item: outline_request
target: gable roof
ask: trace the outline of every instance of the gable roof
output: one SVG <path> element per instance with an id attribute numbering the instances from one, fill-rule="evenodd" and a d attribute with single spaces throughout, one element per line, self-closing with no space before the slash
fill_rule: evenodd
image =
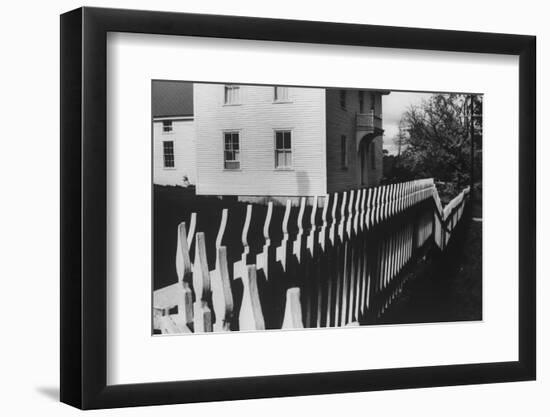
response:
<path id="1" fill-rule="evenodd" d="M 153 80 L 152 85 L 152 113 L 153 117 L 160 117 L 193 116 L 193 83 L 189 82 L 157 80 Z"/>

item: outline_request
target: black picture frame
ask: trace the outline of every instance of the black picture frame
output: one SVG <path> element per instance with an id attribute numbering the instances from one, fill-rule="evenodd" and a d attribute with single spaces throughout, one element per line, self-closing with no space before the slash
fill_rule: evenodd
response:
<path id="1" fill-rule="evenodd" d="M 536 240 L 536 140 L 536 38 L 532 36 L 364 25 L 210 15 L 95 8 L 84 7 L 61 15 L 61 310 L 61 401 L 79 408 L 88 409 L 334 393 L 532 380 L 536 378 Z M 106 49 L 108 32 L 122 32 L 278 41 L 515 55 L 519 57 L 519 331 L 519 361 L 505 362 L 300 374 L 107 386 L 106 300 L 107 178 Z"/>

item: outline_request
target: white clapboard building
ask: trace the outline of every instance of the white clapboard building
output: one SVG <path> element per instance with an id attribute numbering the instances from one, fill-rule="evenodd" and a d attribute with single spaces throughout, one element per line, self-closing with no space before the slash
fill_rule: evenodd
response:
<path id="1" fill-rule="evenodd" d="M 185 186 L 196 183 L 196 141 L 195 124 L 193 110 L 193 83 L 169 81 L 155 81 L 152 84 L 153 145 L 153 183 L 161 185 L 172 185 Z"/>
<path id="2" fill-rule="evenodd" d="M 195 185 L 197 194 L 208 195 L 260 196 L 311 196 L 378 184 L 382 176 L 382 97 L 387 91 L 222 84 L 159 82 L 165 95 L 181 94 L 184 90 L 187 104 L 179 114 L 170 115 L 154 111 L 155 184 L 177 184 L 182 175 L 186 175 L 191 183 Z M 165 99 L 163 103 L 179 103 L 180 98 Z M 172 131 L 166 132 L 166 122 L 171 121 Z M 188 97 L 189 90 L 193 90 L 193 99 Z"/>

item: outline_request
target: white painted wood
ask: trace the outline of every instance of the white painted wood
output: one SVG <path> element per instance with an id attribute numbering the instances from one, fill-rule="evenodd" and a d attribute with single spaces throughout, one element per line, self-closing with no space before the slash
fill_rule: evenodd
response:
<path id="1" fill-rule="evenodd" d="M 313 257 L 316 243 L 317 226 L 316 221 L 316 217 L 318 205 L 318 196 L 315 196 L 313 202 L 310 217 L 310 230 L 307 239 L 307 248 L 311 256 Z"/>
<path id="2" fill-rule="evenodd" d="M 297 219 L 297 227 L 298 231 L 293 244 L 293 253 L 297 258 L 299 263 L 301 260 L 301 250 L 302 248 L 304 231 L 303 226 L 303 218 L 305 210 L 306 200 L 304 196 L 300 200 L 300 204 L 299 211 Z"/>
<path id="3" fill-rule="evenodd" d="M 189 225 L 189 229 L 187 235 L 187 244 L 190 251 L 192 250 L 192 247 L 195 235 L 197 215 L 196 213 L 191 213 Z"/>
<path id="4" fill-rule="evenodd" d="M 220 225 L 217 236 L 216 241 L 216 248 L 220 248 L 222 246 L 223 242 L 223 237 L 224 235 L 227 222 L 228 215 L 228 211 L 225 207 L 222 211 Z"/>
<path id="5" fill-rule="evenodd" d="M 193 287 L 195 292 L 194 315 L 194 333 L 212 332 L 212 314 L 207 302 L 210 295 L 211 285 L 206 254 L 205 237 L 204 232 L 198 232 L 196 235 L 195 259 L 193 265 Z"/>
<path id="6" fill-rule="evenodd" d="M 177 315 L 167 315 L 159 318 L 157 323 L 158 323 L 157 329 L 161 331 L 161 333 L 166 334 L 173 334 L 192 333 L 188 327 L 185 321 L 181 316 Z"/>
<path id="7" fill-rule="evenodd" d="M 346 210 L 347 192 L 343 192 L 342 195 L 342 199 L 341 210 L 340 215 L 341 215 L 339 224 L 338 229 L 338 236 L 341 242 L 345 241 L 344 240 L 344 234 L 346 219 Z"/>
<path id="8" fill-rule="evenodd" d="M 268 259 L 269 253 L 269 249 L 271 245 L 271 239 L 269 234 L 272 216 L 273 208 L 273 202 L 268 202 L 268 206 L 264 223 L 263 231 L 264 243 L 263 247 L 262 252 L 258 253 L 256 257 L 256 262 L 257 270 L 263 270 L 264 276 L 266 280 L 269 280 L 269 270 L 268 272 L 269 264 Z"/>
<path id="9" fill-rule="evenodd" d="M 276 260 L 281 263 L 283 270 L 286 271 L 287 269 L 287 255 L 289 240 L 288 223 L 290 215 L 291 209 L 291 201 L 287 200 L 285 208 L 285 212 L 283 218 L 282 227 L 283 237 L 280 246 L 276 250 Z"/>
<path id="10" fill-rule="evenodd" d="M 163 132 L 163 124 L 161 120 L 155 120 L 153 123 L 153 183 L 159 185 L 184 186 L 184 175 L 188 178 L 189 183 L 195 185 L 197 181 L 196 138 L 195 123 L 193 119 L 179 120 L 165 118 L 172 121 L 172 132 L 167 133 Z M 163 141 L 172 141 L 174 146 L 174 167 L 164 167 L 164 154 Z"/>
<path id="11" fill-rule="evenodd" d="M 176 269 L 176 271 L 178 278 L 178 286 L 181 290 L 181 294 L 178 295 L 178 312 L 183 315 L 185 322 L 189 324 L 193 322 L 193 315 L 192 300 L 193 296 L 191 288 L 191 284 L 193 279 L 193 266 L 190 259 L 190 255 L 188 243 L 188 236 L 186 232 L 186 222 L 181 222 L 178 227 L 177 232 Z"/>
<path id="12" fill-rule="evenodd" d="M 322 221 L 321 229 L 319 235 L 319 243 L 322 250 L 325 251 L 326 249 L 326 239 L 328 230 L 328 226 L 327 215 L 329 207 L 330 202 L 330 198 L 329 194 L 325 194 L 324 199 L 323 208 L 321 216 L 321 223 Z"/>
<path id="13" fill-rule="evenodd" d="M 370 309 L 371 292 L 387 289 L 411 259 L 414 247 L 420 247 L 432 236 L 442 250 L 447 245 L 453 230 L 461 219 L 469 189 L 465 189 L 439 212 L 437 204 L 438 195 L 432 180 L 418 180 L 403 184 L 382 186 L 371 189 L 359 189 L 342 193 L 342 204 L 338 205 L 338 193 L 332 198 L 325 194 L 320 226 L 316 223 L 319 197 L 314 197 L 308 225 L 304 226 L 306 199 L 301 197 L 297 222 L 298 233 L 291 249 L 288 225 L 292 208 L 291 200 L 287 200 L 282 224 L 283 242 L 277 250 L 277 258 L 286 270 L 286 258 L 293 250 L 300 263 L 303 244 L 315 260 L 327 254 L 323 243 L 326 235 L 338 254 L 331 262 L 337 262 L 336 276 L 327 276 L 328 294 L 324 296 L 320 286 L 313 281 L 312 291 L 317 291 L 316 305 L 306 294 L 306 318 L 308 325 L 321 326 L 322 302 L 328 302 L 332 294 L 332 283 L 335 279 L 336 306 L 327 308 L 325 317 L 328 326 L 333 316 L 337 326 L 355 322 Z M 196 214 L 192 214 L 189 224 L 192 232 L 187 233 L 186 223 L 181 223 L 177 230 L 176 270 L 179 282 L 153 292 L 153 326 L 165 333 L 190 331 L 191 327 L 195 332 L 228 331 L 233 321 L 233 298 L 229 279 L 226 248 L 222 244 L 229 213 L 225 208 L 221 213 L 220 225 L 216 237 L 216 265 L 214 271 L 208 271 L 204 233 L 194 233 L 196 226 Z M 269 235 L 273 204 L 269 202 L 262 231 L 265 242 L 263 251 L 256 255 L 257 266 L 245 264 L 249 253 L 249 234 L 253 205 L 248 205 L 241 235 L 244 250 L 241 259 L 233 265 L 235 276 L 243 279 L 243 307 L 238 319 L 242 329 L 258 329 L 265 328 L 257 285 L 256 269 L 267 268 L 267 256 L 271 239 Z M 377 244 L 377 255 L 374 260 L 367 259 L 364 244 L 369 241 L 368 221 L 375 223 L 386 220 L 399 211 L 399 206 L 408 207 L 433 198 L 435 210 L 418 215 L 416 225 L 409 223 L 399 230 L 387 234 Z M 403 281 L 397 284 L 394 291 L 388 295 L 376 313 L 383 314 L 402 291 Z M 293 293 L 289 299 L 290 323 L 295 326 L 300 297 Z M 376 276 L 369 276 L 367 261 L 377 263 Z M 213 316 L 209 308 L 210 296 L 217 321 L 212 324 Z M 191 281 L 195 292 L 196 303 L 192 304 Z M 313 279 L 314 267 L 307 272 L 307 279 Z M 327 217 L 330 209 L 332 214 L 330 223 Z M 270 274 L 264 269 L 266 280 Z M 194 251 L 190 251 L 190 245 L 194 245 Z M 300 305 L 300 322 L 302 314 Z"/>
<path id="14" fill-rule="evenodd" d="M 212 296 L 212 302 L 216 320 L 213 326 L 214 332 L 229 331 L 231 322 L 233 318 L 233 297 L 230 284 L 227 255 L 227 250 L 225 246 L 221 246 L 217 248 L 217 255 L 216 268 L 211 274 Z"/>
<path id="15" fill-rule="evenodd" d="M 241 234 L 241 242 L 243 246 L 243 251 L 241 255 L 241 259 L 233 264 L 233 279 L 242 279 L 247 273 L 246 269 L 247 265 L 247 258 L 250 249 L 248 243 L 248 233 L 250 225 L 252 214 L 252 205 L 248 204 L 246 209 L 246 213 Z"/>
<path id="16" fill-rule="evenodd" d="M 330 241 L 333 246 L 336 244 L 336 226 L 337 224 L 336 217 L 338 201 L 338 193 L 334 193 L 334 197 L 332 202 L 331 221 L 329 236 Z"/>
<path id="17" fill-rule="evenodd" d="M 287 289 L 286 298 L 284 318 L 282 328 L 285 329 L 298 329 L 304 327 L 303 323 L 301 303 L 300 300 L 300 288 L 296 287 Z"/>
<path id="18" fill-rule="evenodd" d="M 256 266 L 252 265 L 248 265 L 246 268 L 247 273 L 245 277 L 243 277 L 243 295 L 239 317 L 239 329 L 242 331 L 261 330 L 265 330 L 265 324 L 261 308 L 257 284 Z"/>
<path id="19" fill-rule="evenodd" d="M 273 86 L 262 86 L 240 85 L 240 105 L 224 105 L 224 85 L 196 83 L 194 87 L 195 126 L 197 141 L 197 173 L 199 180 L 197 186 L 198 194 L 261 196 L 311 196 L 327 193 L 327 187 L 325 90 L 320 88 L 289 88 L 289 101 L 284 103 L 273 103 Z M 240 170 L 223 170 L 223 131 L 238 131 L 240 140 Z M 283 170 L 275 168 L 275 130 L 291 130 L 292 168 Z"/>

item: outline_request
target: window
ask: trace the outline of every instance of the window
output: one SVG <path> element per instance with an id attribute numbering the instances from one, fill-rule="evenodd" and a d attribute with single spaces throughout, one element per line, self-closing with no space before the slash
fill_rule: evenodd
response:
<path id="1" fill-rule="evenodd" d="M 234 85 L 225 85 L 224 90 L 224 104 L 235 104 L 239 103 L 240 90 L 240 86 Z"/>
<path id="2" fill-rule="evenodd" d="M 375 144 L 373 140 L 370 145 L 370 156 L 372 169 L 376 169 L 376 161 L 375 148 Z"/>
<path id="3" fill-rule="evenodd" d="M 224 132 L 224 169 L 240 169 L 240 159 L 239 132 Z"/>
<path id="4" fill-rule="evenodd" d="M 173 127 L 172 122 L 171 120 L 164 120 L 163 122 L 162 120 L 162 125 L 163 133 L 169 133 L 173 131 Z"/>
<path id="5" fill-rule="evenodd" d="M 278 169 L 286 169 L 292 167 L 292 160 L 291 137 L 291 131 L 285 130 L 287 131 L 275 131 L 275 167 Z"/>
<path id="6" fill-rule="evenodd" d="M 163 144 L 163 155 L 164 167 L 167 168 L 174 168 L 175 166 L 174 153 L 174 142 L 172 141 L 164 141 Z"/>
<path id="7" fill-rule="evenodd" d="M 341 168 L 345 170 L 348 166 L 348 161 L 347 142 L 347 138 L 344 134 L 341 137 L 340 147 L 341 153 Z"/>
<path id="8" fill-rule="evenodd" d="M 364 93 L 363 91 L 359 91 L 359 113 L 364 113 Z"/>
<path id="9" fill-rule="evenodd" d="M 288 87 L 284 87 L 276 86 L 274 88 L 274 101 L 288 101 Z"/>
<path id="10" fill-rule="evenodd" d="M 346 90 L 340 90 L 340 105 L 342 109 L 346 109 L 346 99 L 347 93 L 346 95 Z"/>

